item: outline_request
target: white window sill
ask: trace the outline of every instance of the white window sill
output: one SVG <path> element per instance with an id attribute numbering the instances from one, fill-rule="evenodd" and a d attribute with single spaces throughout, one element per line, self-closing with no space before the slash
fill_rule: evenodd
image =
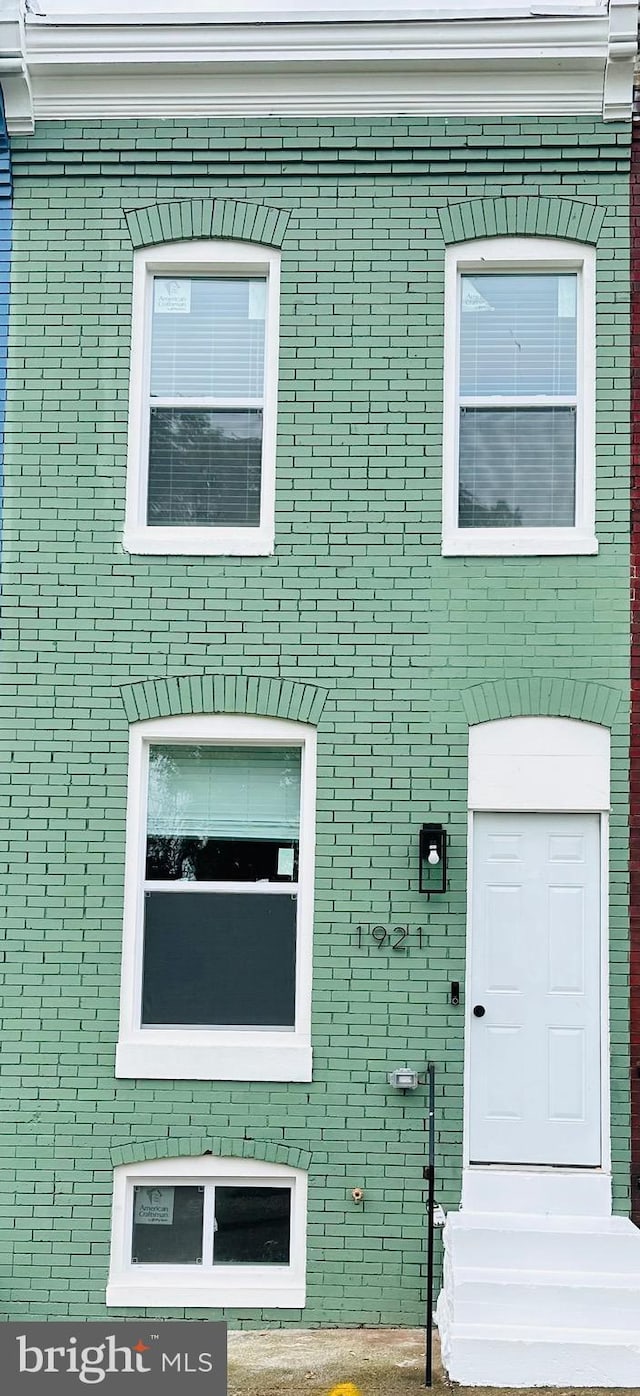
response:
<path id="1" fill-rule="evenodd" d="M 598 540 L 593 534 L 576 530 L 488 530 L 464 529 L 443 538 L 442 556 L 537 556 L 560 555 L 592 555 L 598 553 Z"/>
<path id="2" fill-rule="evenodd" d="M 211 556 L 216 555 L 239 556 L 252 556 L 269 555 L 274 552 L 274 532 L 258 528 L 232 529 L 180 528 L 152 527 L 126 531 L 123 538 L 124 551 L 135 554 L 191 556 Z"/>
<path id="3" fill-rule="evenodd" d="M 224 1274 L 212 1275 L 210 1271 L 197 1276 L 192 1273 L 196 1267 L 162 1267 L 167 1273 L 160 1279 L 157 1274 L 145 1276 L 143 1272 L 151 1267 L 135 1267 L 134 1274 L 119 1277 L 108 1283 L 106 1295 L 107 1307 L 157 1308 L 164 1307 L 303 1308 L 306 1302 L 305 1283 L 282 1274 L 276 1275 L 261 1267 L 242 1273 L 240 1277 L 232 1272 L 232 1267 L 224 1266 Z"/>
<path id="4" fill-rule="evenodd" d="M 244 1033 L 241 1041 L 212 1041 L 210 1034 L 190 1037 L 163 1032 L 151 1031 L 129 1041 L 120 1041 L 117 1047 L 115 1076 L 121 1078 L 169 1079 L 224 1081 L 260 1081 L 307 1082 L 312 1080 L 312 1048 L 308 1042 L 293 1039 L 293 1034 L 272 1034 Z"/>

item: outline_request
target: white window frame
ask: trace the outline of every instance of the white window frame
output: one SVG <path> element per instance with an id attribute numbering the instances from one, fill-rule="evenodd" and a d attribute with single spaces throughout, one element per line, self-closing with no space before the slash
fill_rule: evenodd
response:
<path id="1" fill-rule="evenodd" d="M 468 556 L 594 554 L 599 550 L 595 532 L 595 249 L 582 244 L 549 238 L 505 238 L 499 237 L 450 246 L 445 253 L 444 336 L 443 465 L 443 556 Z M 461 275 L 481 271 L 498 274 L 512 272 L 577 272 L 576 514 L 574 526 L 567 528 L 459 528 L 458 521 L 459 451 L 459 397 Z M 519 398 L 495 398 L 496 405 L 519 406 Z M 540 395 L 539 404 L 545 406 L 548 400 Z M 527 406 L 535 399 L 527 397 Z"/>
<path id="2" fill-rule="evenodd" d="M 312 1080 L 311 1016 L 312 942 L 314 894 L 316 749 L 316 729 L 301 723 L 243 715 L 197 715 L 155 719 L 132 725 L 130 733 L 120 1028 L 116 1057 L 116 1076 L 158 1079 L 295 1081 Z M 297 907 L 295 1023 L 294 1029 L 164 1028 L 141 1027 L 141 1011 L 144 923 L 144 896 L 149 750 L 154 744 L 223 745 L 256 747 L 298 746 L 301 751 L 300 825 Z M 207 891 L 208 884 L 191 883 L 184 886 Z M 237 884 L 218 884 L 218 890 L 228 890 Z"/>
<path id="3" fill-rule="evenodd" d="M 131 553 L 193 555 L 266 555 L 274 551 L 275 475 L 278 368 L 280 251 L 248 243 L 212 240 L 170 243 L 137 250 L 134 256 L 126 513 L 123 547 Z M 159 276 L 219 275 L 266 278 L 267 294 L 265 333 L 265 374 L 264 379 L 260 522 L 258 527 L 220 527 L 150 526 L 147 522 L 147 499 L 153 278 Z M 185 405 L 193 405 L 193 399 L 185 399 Z"/>
<path id="4" fill-rule="evenodd" d="M 108 1307 L 248 1307 L 304 1308 L 306 1296 L 307 1175 L 302 1170 L 256 1160 L 206 1156 L 156 1160 L 120 1166 L 114 1170 L 110 1272 L 105 1299 Z M 207 1185 L 243 1185 L 287 1187 L 291 1192 L 290 1262 L 286 1265 L 238 1265 L 134 1264 L 131 1259 L 134 1191 L 135 1186 L 205 1186 L 204 1255 L 211 1254 L 213 1246 L 213 1201 L 208 1198 Z"/>

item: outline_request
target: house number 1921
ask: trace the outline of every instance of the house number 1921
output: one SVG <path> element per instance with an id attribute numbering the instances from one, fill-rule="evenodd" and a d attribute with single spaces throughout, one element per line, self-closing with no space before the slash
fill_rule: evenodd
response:
<path id="1" fill-rule="evenodd" d="M 422 937 L 423 931 L 422 926 L 412 927 L 400 925 L 388 926 L 381 924 L 370 925 L 366 924 L 361 924 L 356 927 L 356 932 L 358 939 L 358 948 L 362 948 L 372 940 L 379 950 L 385 948 L 395 951 L 401 951 L 413 948 L 423 949 Z"/>

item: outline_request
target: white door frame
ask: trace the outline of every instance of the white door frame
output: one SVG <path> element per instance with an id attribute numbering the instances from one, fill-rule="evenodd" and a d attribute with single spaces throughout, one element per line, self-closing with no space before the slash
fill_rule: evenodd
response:
<path id="1" fill-rule="evenodd" d="M 467 940 L 466 945 L 463 1104 L 463 1209 L 475 1211 L 539 1212 L 555 1214 L 611 1215 L 610 1042 L 609 1009 L 609 860 L 610 732 L 602 726 L 572 719 L 529 717 L 502 719 L 475 725 L 469 729 L 469 792 L 467 886 Z M 598 814 L 600 818 L 601 984 L 601 1163 L 600 1168 L 470 1164 L 470 1075 L 472 1011 L 471 994 L 471 971 L 473 935 L 474 816 L 481 812 Z"/>

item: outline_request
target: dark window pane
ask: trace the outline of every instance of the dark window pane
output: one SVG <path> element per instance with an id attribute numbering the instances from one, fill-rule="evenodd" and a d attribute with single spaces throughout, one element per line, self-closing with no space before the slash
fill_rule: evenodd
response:
<path id="1" fill-rule="evenodd" d="M 214 1239 L 214 1263 L 247 1264 L 288 1264 L 290 1256 L 290 1227 L 291 1193 L 290 1188 L 250 1187 L 246 1186 L 230 1187 L 215 1187 L 215 1211 L 216 1227 Z"/>
<path id="2" fill-rule="evenodd" d="M 289 882 L 298 879 L 298 843 L 284 844 L 278 841 L 227 840 L 173 836 L 149 835 L 147 841 L 146 880 L 231 881 L 264 881 Z"/>
<path id="3" fill-rule="evenodd" d="M 294 1027 L 295 1016 L 296 898 L 287 894 L 146 892 L 142 1025 L 157 1025 Z"/>
<path id="4" fill-rule="evenodd" d="M 134 1187 L 132 1261 L 140 1263 L 161 1264 L 202 1264 L 202 1247 L 204 1191 L 202 1187 L 186 1186 L 145 1186 Z"/>
<path id="5" fill-rule="evenodd" d="M 262 412 L 258 410 L 212 410 L 157 408 L 151 408 L 149 454 L 148 505 L 148 525 L 156 526 L 258 526 L 260 521 L 260 494 L 262 439 Z"/>
<path id="6" fill-rule="evenodd" d="M 575 520 L 575 447 L 576 415 L 574 407 L 562 408 L 507 408 L 503 409 L 463 408 L 460 415 L 459 471 L 459 524 L 461 528 L 572 527 Z"/>

